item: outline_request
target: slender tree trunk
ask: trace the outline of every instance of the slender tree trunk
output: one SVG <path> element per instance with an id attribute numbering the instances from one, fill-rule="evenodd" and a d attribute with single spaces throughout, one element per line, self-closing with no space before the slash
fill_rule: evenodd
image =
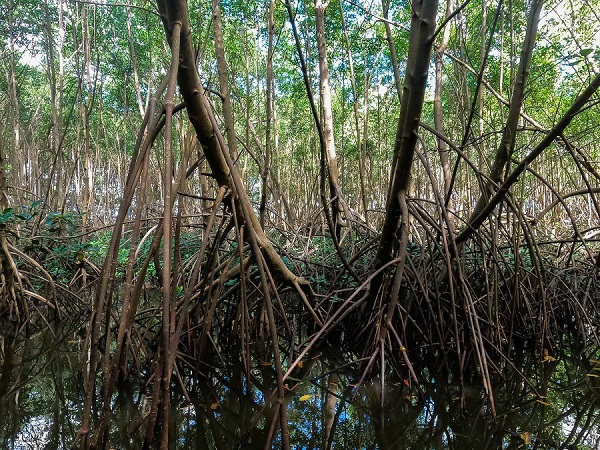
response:
<path id="1" fill-rule="evenodd" d="M 50 94 L 50 103 L 52 114 L 52 122 L 50 147 L 55 159 L 50 167 L 44 199 L 55 210 L 59 209 L 60 201 L 63 197 L 64 183 L 64 177 L 60 170 L 62 160 L 63 120 L 62 112 L 63 106 L 64 78 L 64 43 L 66 31 L 65 27 L 63 1 L 59 0 L 57 5 L 58 13 L 58 35 L 55 46 L 51 23 L 52 19 L 50 14 L 48 1 L 44 2 L 45 20 L 44 27 L 45 35 Z M 50 197 L 51 191 L 55 191 L 55 195 Z"/>
<path id="2" fill-rule="evenodd" d="M 339 172 L 335 146 L 331 91 L 329 75 L 327 46 L 325 34 L 325 10 L 329 4 L 329 0 L 325 2 L 321 0 L 316 0 L 315 5 L 315 12 L 316 32 L 319 61 L 320 87 L 320 100 L 321 104 L 320 113 L 320 123 L 323 135 L 324 147 L 329 177 L 330 197 L 332 216 L 334 224 L 336 235 L 339 239 L 340 228 L 347 225 L 348 212 L 342 192 L 339 180 Z"/>
<path id="3" fill-rule="evenodd" d="M 227 142 L 230 154 L 233 160 L 237 160 L 237 144 L 232 103 L 230 94 L 228 76 L 228 70 L 223 39 L 223 33 L 220 4 L 219 0 L 212 0 L 214 39 L 217 64 L 217 68 L 222 101 L 223 116 L 224 120 Z"/>
<path id="4" fill-rule="evenodd" d="M 526 85 L 530 69 L 531 61 L 537 33 L 539 19 L 543 4 L 543 0 L 535 0 L 531 3 L 525 38 L 523 42 L 517 75 L 513 87 L 507 120 L 503 133 L 500 145 L 496 152 L 489 176 L 490 183 L 485 183 L 478 201 L 468 221 L 469 223 L 481 213 L 486 206 L 490 197 L 495 190 L 495 186 L 502 181 L 506 167 L 510 157 L 514 150 L 518 122 L 524 99 Z"/>
<path id="5" fill-rule="evenodd" d="M 362 101 L 363 123 L 363 127 L 361 147 L 359 150 L 360 154 L 359 156 L 362 161 L 363 159 L 363 169 L 366 166 L 372 168 L 372 159 L 369 154 L 371 150 L 369 146 L 369 135 L 370 131 L 369 126 L 370 117 L 369 98 L 369 94 L 371 86 L 371 77 L 366 67 L 366 56 L 364 57 L 365 69 L 363 75 L 363 92 Z M 367 181 L 373 178 L 368 176 L 370 174 L 366 174 Z M 376 98 L 380 98 L 378 94 Z M 364 190 L 367 191 L 368 187 Z M 380 183 L 382 180 L 380 177 Z M 366 198 L 366 191 L 365 196 Z"/>
<path id="6" fill-rule="evenodd" d="M 8 64 L 6 78 L 9 97 L 11 136 L 11 149 L 7 156 L 13 168 L 13 175 L 17 178 L 13 181 L 16 185 L 23 186 L 24 179 L 24 165 L 18 163 L 21 152 L 21 133 L 20 110 L 17 86 L 15 62 L 15 42 L 16 32 L 14 28 L 14 0 L 10 0 L 8 7 L 8 26 L 9 30 L 8 34 L 9 46 Z"/>
<path id="7" fill-rule="evenodd" d="M 326 399 L 323 405 L 324 411 L 324 421 L 323 448 L 327 448 L 329 440 L 332 440 L 331 432 L 333 428 L 335 416 L 335 408 L 337 401 L 339 375 L 336 373 L 329 374 L 328 390 L 326 394 Z"/>
<path id="8" fill-rule="evenodd" d="M 82 26 L 83 50 L 83 72 L 85 75 L 85 83 L 87 94 L 87 101 L 84 101 L 82 96 L 81 112 L 84 135 L 84 159 L 83 163 L 84 181 L 82 211 L 84 214 L 82 220 L 82 243 L 85 242 L 85 237 L 88 226 L 92 218 L 94 203 L 94 158 L 92 154 L 90 124 L 89 117 L 94 103 L 93 98 L 95 79 L 92 79 L 91 56 L 91 40 L 89 30 L 88 5 L 82 5 Z M 85 273 L 83 282 L 85 286 Z"/>
<path id="9" fill-rule="evenodd" d="M 436 131 L 440 137 L 437 137 L 438 151 L 442 168 L 444 188 L 444 194 L 446 198 L 450 198 L 451 172 L 447 145 L 443 137 L 446 136 L 444 128 L 444 119 L 442 99 L 443 69 L 443 57 L 448 45 L 450 34 L 450 20 L 444 26 L 441 40 L 435 49 L 435 70 L 436 80 L 434 96 L 434 121 Z M 447 4 L 445 17 L 448 19 L 452 11 L 452 0 L 447 0 Z M 448 203 L 447 208 L 452 209 L 451 203 Z"/>
<path id="10" fill-rule="evenodd" d="M 143 101 L 139 79 L 137 67 L 137 59 L 132 32 L 131 21 L 131 9 L 128 5 L 126 8 L 126 20 L 129 48 L 131 58 L 133 73 L 134 89 L 135 91 L 136 101 L 141 118 L 143 118 L 146 106 Z"/>
<path id="11" fill-rule="evenodd" d="M 393 36 L 391 30 L 390 23 L 385 19 L 383 22 L 385 28 L 386 34 L 386 38 L 390 52 L 393 73 L 394 75 L 394 81 L 398 98 L 401 102 L 402 98 L 402 85 L 399 71 L 397 54 L 393 40 Z M 388 19 L 389 14 L 389 10 L 390 0 L 382 0 L 383 18 Z"/>
<path id="12" fill-rule="evenodd" d="M 347 57 L 349 64 L 351 86 L 353 95 L 353 99 L 352 104 L 353 106 L 356 146 L 358 157 L 358 165 L 360 188 L 362 208 L 366 225 L 369 226 L 368 205 L 365 184 L 365 165 L 364 161 L 365 153 L 362 147 L 360 128 L 359 102 L 355 76 L 353 59 L 350 46 L 350 43 L 344 17 L 343 4 L 342 0 L 339 0 L 339 8 L 342 24 L 342 29 Z M 364 86 L 365 96 L 368 90 L 368 86 Z M 365 113 L 363 120 L 367 123 L 367 116 Z M 362 136 L 366 143 L 366 134 Z"/>
<path id="13" fill-rule="evenodd" d="M 280 210 L 281 216 L 287 218 L 283 225 L 284 229 L 286 229 L 288 224 L 295 224 L 295 215 L 290 207 L 289 198 L 289 183 L 283 184 L 281 176 L 281 168 L 282 162 L 280 153 L 279 138 L 279 124 L 277 116 L 277 112 L 276 103 L 273 101 L 273 148 L 274 146 L 276 164 L 275 183 L 279 194 Z"/>
<path id="14" fill-rule="evenodd" d="M 477 148 L 479 155 L 479 162 L 480 160 L 479 170 L 483 172 L 486 161 L 485 147 L 483 138 L 484 134 L 484 115 L 485 111 L 484 107 L 485 95 L 484 91 L 480 88 L 478 92 L 478 130 L 479 134 L 476 140 L 478 143 Z M 481 5 L 482 12 L 481 19 L 480 42 L 480 58 L 481 78 L 485 77 L 486 69 L 486 47 L 487 25 L 487 4 L 486 0 L 482 0 Z"/>
<path id="15" fill-rule="evenodd" d="M 393 170 L 382 233 L 373 267 L 379 269 L 389 262 L 399 250 L 401 259 L 398 267 L 402 266 L 407 243 L 409 214 L 406 203 L 406 198 L 410 184 L 410 179 L 413 159 L 418 139 L 418 128 L 424 101 L 430 57 L 432 49 L 438 0 L 418 0 L 413 2 L 413 9 L 407 67 L 403 91 L 400 114 L 398 122 L 394 152 L 395 160 L 392 164 Z M 376 294 L 381 277 L 374 277 L 371 288 L 371 294 Z"/>
<path id="16" fill-rule="evenodd" d="M 269 3 L 267 16 L 268 38 L 267 56 L 266 103 L 266 127 L 264 153 L 264 158 L 261 176 L 262 180 L 261 195 L 259 209 L 261 226 L 265 227 L 266 206 L 267 202 L 268 180 L 268 175 L 270 170 L 271 148 L 271 131 L 273 119 L 274 87 L 273 60 L 273 53 L 274 49 L 273 45 L 274 37 L 274 16 L 275 0 L 270 0 Z"/>

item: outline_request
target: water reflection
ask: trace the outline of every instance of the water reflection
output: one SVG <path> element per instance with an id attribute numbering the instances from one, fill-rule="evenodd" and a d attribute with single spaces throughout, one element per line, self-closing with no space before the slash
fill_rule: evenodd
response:
<path id="1" fill-rule="evenodd" d="M 309 359 L 300 373 L 288 380 L 286 402 L 291 446 L 297 449 L 487 449 L 600 448 L 600 363 L 597 352 L 583 352 L 577 356 L 563 355 L 559 358 L 541 358 L 526 349 L 519 349 L 510 365 L 505 362 L 491 374 L 495 418 L 491 407 L 492 403 L 475 371 L 462 382 L 448 371 L 421 367 L 419 371 L 420 390 L 410 379 L 388 373 L 383 384 L 379 378 L 355 386 L 361 375 L 347 370 L 332 372 L 336 364 L 322 356 Z M 61 326 L 28 333 L 4 333 L 0 340 L 0 449 L 65 449 L 70 447 L 80 425 L 83 391 L 79 328 Z M 232 377 L 208 368 L 202 377 L 187 367 L 180 367 L 175 378 L 171 417 L 172 449 L 232 449 L 277 448 L 280 437 L 274 397 L 275 375 L 272 367 L 266 363 L 255 366 L 248 382 L 240 376 Z M 148 380 L 130 380 L 120 383 L 112 405 L 114 418 L 109 441 L 114 449 L 140 449 L 143 443 L 150 395 Z"/>
<path id="2" fill-rule="evenodd" d="M 30 330 L 18 333 L 12 332 L 10 324 L 5 324 L 4 332 L 0 337 L 0 448 L 33 449 L 43 449 L 68 448 L 77 429 L 83 395 L 79 368 L 79 340 L 77 334 L 67 327 L 56 329 L 45 327 L 43 331 L 34 332 Z"/>

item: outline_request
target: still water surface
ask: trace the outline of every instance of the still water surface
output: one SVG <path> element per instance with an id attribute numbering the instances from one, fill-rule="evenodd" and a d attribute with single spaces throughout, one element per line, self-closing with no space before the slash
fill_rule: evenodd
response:
<path id="1" fill-rule="evenodd" d="M 464 381 L 465 388 L 461 390 L 457 376 L 421 368 L 420 393 L 412 381 L 388 374 L 383 390 L 379 378 L 357 384 L 360 375 L 349 372 L 350 364 L 336 376 L 338 384 L 329 384 L 331 369 L 343 365 L 321 355 L 313 355 L 309 375 L 302 381 L 290 379 L 287 411 L 292 449 L 327 449 L 324 430 L 327 388 L 337 396 L 330 448 L 339 449 L 553 449 L 600 449 L 600 364 L 597 349 L 581 352 L 578 357 L 542 358 L 523 348 L 507 369 L 493 371 L 495 418 L 477 372 Z M 68 449 L 79 428 L 84 395 L 83 388 L 80 327 L 59 326 L 24 336 L 0 336 L 0 449 Z M 172 402 L 173 449 L 226 449 L 265 448 L 269 411 L 263 410 L 264 399 L 274 387 L 273 369 L 267 364 L 257 365 L 250 390 L 241 380 L 228 378 L 216 371 L 201 381 L 182 374 L 176 380 Z M 111 449 L 140 449 L 143 438 L 144 420 L 149 404 L 149 387 L 143 382 L 131 380 L 120 385 L 113 402 L 114 419 L 110 437 Z M 272 447 L 278 448 L 277 436 Z"/>

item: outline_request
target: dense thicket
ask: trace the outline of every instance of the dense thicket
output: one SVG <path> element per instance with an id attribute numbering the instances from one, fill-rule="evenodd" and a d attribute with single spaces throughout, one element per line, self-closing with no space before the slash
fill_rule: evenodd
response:
<path id="1" fill-rule="evenodd" d="M 395 371 L 419 391 L 420 379 L 434 366 L 461 384 L 477 372 L 492 416 L 496 409 L 490 379 L 512 363 L 514 349 L 525 347 L 545 361 L 566 354 L 588 360 L 596 349 L 600 218 L 600 111 L 598 107 L 600 22 L 596 0 L 489 2 L 485 0 L 362 3 L 344 0 L 338 2 L 172 1 L 120 3 L 12 0 L 0 5 L 4 25 L 0 32 L 1 99 L 0 142 L 0 228 L 0 312 L 12 322 L 40 326 L 32 311 L 54 318 L 89 313 L 83 356 L 87 363 L 83 378 L 86 398 L 77 442 L 84 448 L 104 446 L 111 423 L 111 401 L 117 384 L 136 376 L 143 380 L 152 403 L 141 430 L 147 445 L 169 446 L 169 402 L 172 388 L 189 395 L 203 390 L 202 380 L 224 377 L 232 389 L 261 388 L 267 408 L 254 411 L 266 420 L 265 443 L 278 436 L 285 449 L 290 446 L 285 405 L 291 394 L 287 384 L 307 374 L 307 359 L 325 345 L 346 358 L 358 358 L 359 373 L 384 378 Z M 329 394 L 324 402 L 328 443 L 337 397 Z"/>

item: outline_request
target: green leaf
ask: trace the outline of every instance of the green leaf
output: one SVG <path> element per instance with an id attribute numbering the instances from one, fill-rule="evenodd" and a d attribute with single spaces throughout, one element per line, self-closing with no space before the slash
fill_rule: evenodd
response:
<path id="1" fill-rule="evenodd" d="M 12 210 L 11 208 L 6 208 L 2 214 L 0 214 L 0 224 L 3 224 L 7 222 L 11 219 L 13 215 Z"/>
<path id="2" fill-rule="evenodd" d="M 582 49 L 580 50 L 580 54 L 584 57 L 585 57 L 591 54 L 594 50 L 595 49 L 589 48 L 585 48 L 587 49 Z"/>

